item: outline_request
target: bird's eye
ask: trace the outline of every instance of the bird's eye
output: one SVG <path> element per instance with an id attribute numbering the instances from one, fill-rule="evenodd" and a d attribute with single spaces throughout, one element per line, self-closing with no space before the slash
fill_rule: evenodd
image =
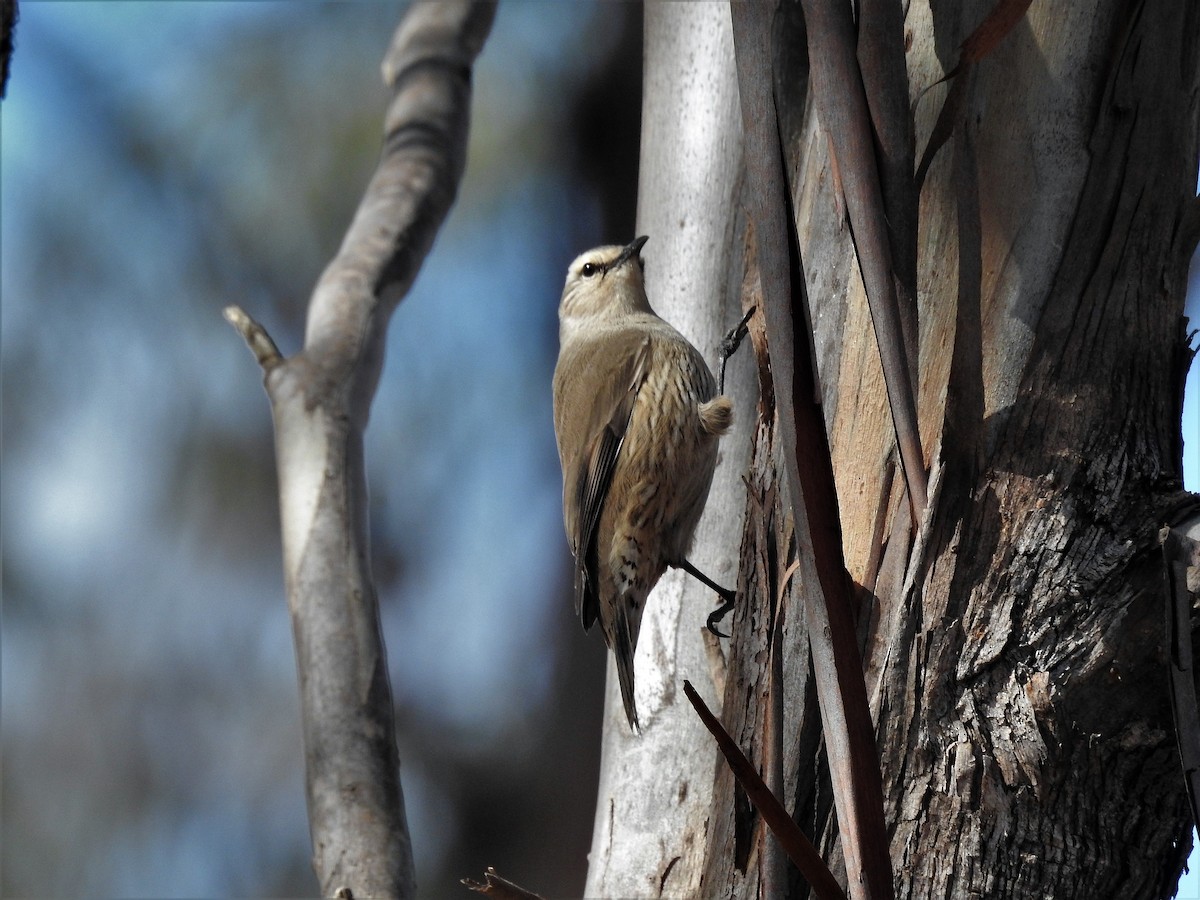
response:
<path id="1" fill-rule="evenodd" d="M 597 272 L 597 268 L 594 264 L 589 262 L 584 264 L 581 269 L 581 274 L 585 277 L 591 277 Z"/>

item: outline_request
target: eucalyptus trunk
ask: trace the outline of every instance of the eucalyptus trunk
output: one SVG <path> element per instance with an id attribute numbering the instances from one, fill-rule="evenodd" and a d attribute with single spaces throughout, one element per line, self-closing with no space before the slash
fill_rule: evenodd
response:
<path id="1" fill-rule="evenodd" d="M 1168 691 L 1167 609 L 1159 529 L 1196 510 L 1181 484 L 1181 394 L 1188 353 L 1182 316 L 1188 263 L 1200 228 L 1195 192 L 1200 146 L 1200 6 L 1169 0 L 1036 3 L 989 52 L 938 86 L 995 2 L 911 2 L 891 26 L 880 3 L 860 4 L 859 59 L 880 149 L 897 296 L 906 316 L 915 272 L 916 316 L 906 320 L 929 505 L 914 522 L 876 337 L 846 199 L 811 62 L 827 48 L 807 31 L 800 3 L 784 0 L 773 14 L 771 50 L 780 135 L 812 322 L 793 322 L 798 343 L 811 327 L 838 496 L 845 566 L 857 590 L 857 621 L 883 779 L 883 800 L 896 896 L 1169 897 L 1188 851 L 1191 821 Z M 678 691 L 685 676 L 720 710 L 725 726 L 845 879 L 800 590 L 813 579 L 795 518 L 776 411 L 771 353 L 757 316 L 751 323 L 754 350 L 731 361 L 731 372 L 759 385 L 736 387 L 738 429 L 728 438 L 698 555 L 728 584 L 736 564 L 740 600 L 723 653 L 706 652 L 700 630 L 712 595 L 668 579 L 651 599 L 637 665 L 660 709 L 639 738 L 625 735 L 615 690 L 610 690 L 588 895 L 805 896 L 806 886 L 774 854 L 772 842 Z M 722 4 L 647 4 L 639 231 L 649 234 L 647 276 L 652 304 L 712 356 L 716 338 L 762 297 L 745 167 L 729 8 Z M 911 131 L 883 128 L 904 105 L 876 103 L 898 74 L 871 75 L 871 42 L 889 30 L 903 43 Z M 917 183 L 906 184 L 952 90 L 954 128 Z M 904 190 L 920 203 L 906 215 Z"/>

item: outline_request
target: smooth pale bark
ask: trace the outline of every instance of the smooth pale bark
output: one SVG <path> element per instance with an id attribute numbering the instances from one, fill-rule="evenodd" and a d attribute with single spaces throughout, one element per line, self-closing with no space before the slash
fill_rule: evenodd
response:
<path id="1" fill-rule="evenodd" d="M 448 1 L 412 5 L 397 30 L 382 70 L 394 93 L 385 121 L 383 153 L 341 247 L 323 273 L 309 305 L 304 350 L 284 360 L 263 330 L 235 306 L 225 315 L 243 333 L 263 368 L 275 426 L 286 588 L 293 627 L 302 706 L 308 808 L 314 867 L 323 896 L 411 897 L 416 895 L 416 879 L 401 787 L 391 688 L 370 562 L 362 438 L 382 362 L 385 331 L 390 314 L 411 285 L 455 197 L 466 159 L 471 66 L 491 28 L 494 4 Z"/>
<path id="2" fill-rule="evenodd" d="M 720 339 L 741 317 L 737 282 L 730 283 L 733 223 L 738 214 L 735 189 L 741 154 L 740 123 L 728 7 L 713 3 L 652 3 L 645 7 L 645 92 L 639 184 L 638 232 L 651 238 L 645 249 L 647 290 L 652 306 L 695 344 L 715 368 Z M 717 748 L 682 693 L 682 680 L 687 677 L 715 709 L 721 692 L 714 687 L 703 624 L 716 599 L 714 593 L 680 571 L 668 571 L 649 598 L 635 660 L 637 698 L 642 734 L 631 734 L 623 714 L 610 658 L 599 793 L 586 893 L 595 897 L 698 896 Z M 751 363 L 742 355 L 731 360 L 726 388 L 735 401 L 735 430 L 722 440 L 721 459 L 691 558 L 694 563 L 717 582 L 732 586 L 736 581 L 737 537 L 743 510 L 747 436 L 754 420 Z"/>

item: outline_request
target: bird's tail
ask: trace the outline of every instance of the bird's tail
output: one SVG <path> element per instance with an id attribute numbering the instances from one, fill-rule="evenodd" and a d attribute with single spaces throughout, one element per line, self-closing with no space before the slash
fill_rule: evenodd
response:
<path id="1" fill-rule="evenodd" d="M 698 411 L 702 427 L 709 435 L 724 435 L 732 425 L 733 419 L 733 411 L 732 402 L 727 396 L 721 395 L 698 405 Z"/>
<path id="2" fill-rule="evenodd" d="M 631 729 L 635 734 L 640 731 L 634 696 L 634 653 L 636 645 L 636 636 L 632 628 L 624 598 L 620 598 L 616 604 L 616 608 L 612 623 L 609 643 L 614 653 L 620 689 L 625 712 Z"/>

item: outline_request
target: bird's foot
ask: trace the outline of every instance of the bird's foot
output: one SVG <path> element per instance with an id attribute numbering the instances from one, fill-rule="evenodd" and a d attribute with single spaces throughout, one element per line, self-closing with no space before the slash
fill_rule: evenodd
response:
<path id="1" fill-rule="evenodd" d="M 751 307 L 736 326 L 724 337 L 721 343 L 719 353 L 719 385 L 718 392 L 724 394 L 724 389 L 725 372 L 727 360 L 737 351 L 748 332 L 748 322 L 755 312 L 757 307 Z"/>
<path id="2" fill-rule="evenodd" d="M 706 624 L 707 629 L 713 634 L 718 637 L 727 638 L 731 636 L 718 630 L 717 625 L 720 621 L 727 613 L 735 607 L 736 595 L 731 593 L 727 598 L 724 594 L 721 595 L 723 600 L 722 604 L 707 617 Z"/>
<path id="3" fill-rule="evenodd" d="M 680 568 L 716 592 L 722 599 L 722 605 L 715 610 L 709 615 L 706 624 L 709 631 L 719 637 L 729 638 L 730 636 L 719 631 L 715 625 L 734 607 L 737 595 L 735 591 L 719 585 L 695 567 L 695 566 L 685 559 L 673 566 Z"/>

